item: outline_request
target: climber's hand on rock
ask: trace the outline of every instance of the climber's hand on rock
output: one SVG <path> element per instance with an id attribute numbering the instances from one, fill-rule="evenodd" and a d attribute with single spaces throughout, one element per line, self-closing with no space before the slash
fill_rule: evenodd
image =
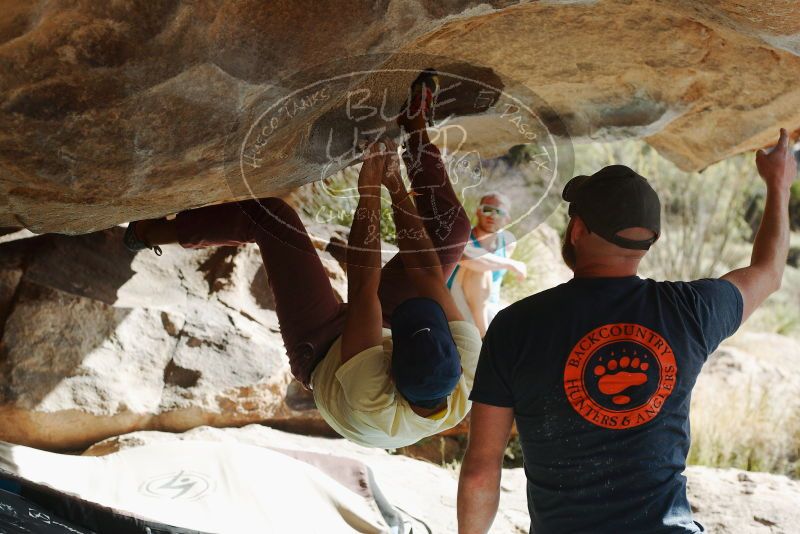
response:
<path id="1" fill-rule="evenodd" d="M 782 128 L 780 131 L 780 137 L 778 142 L 775 146 L 768 150 L 761 149 L 757 151 L 756 158 L 756 164 L 759 173 L 766 183 L 768 187 L 783 190 L 788 189 L 797 176 L 797 164 L 790 146 L 790 141 L 786 130 Z"/>
<path id="2" fill-rule="evenodd" d="M 382 177 L 384 173 L 385 159 L 385 144 L 379 141 L 369 145 L 364 153 L 362 166 L 359 174 L 358 185 L 358 190 L 360 195 L 370 195 L 379 196 Z"/>

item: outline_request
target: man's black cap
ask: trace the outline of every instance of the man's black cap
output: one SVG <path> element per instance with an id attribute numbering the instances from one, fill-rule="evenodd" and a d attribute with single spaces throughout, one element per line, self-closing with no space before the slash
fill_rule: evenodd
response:
<path id="1" fill-rule="evenodd" d="M 394 309 L 391 318 L 391 326 L 393 346 L 391 368 L 396 388 L 411 404 L 427 408 L 434 408 L 445 402 L 458 383 L 462 374 L 460 355 L 453 339 L 445 313 L 440 305 L 433 299 L 421 297 L 414 297 L 403 302 Z"/>
<path id="2" fill-rule="evenodd" d="M 563 199 L 570 203 L 569 212 L 570 216 L 579 216 L 590 230 L 606 240 L 622 248 L 647 251 L 660 235 L 660 216 L 661 208 L 658 196 L 646 179 L 625 165 L 610 165 L 590 176 L 576 176 L 567 183 L 562 194 Z M 642 227 L 654 232 L 654 237 L 646 240 L 632 240 L 616 235 L 622 230 L 633 227 Z"/>

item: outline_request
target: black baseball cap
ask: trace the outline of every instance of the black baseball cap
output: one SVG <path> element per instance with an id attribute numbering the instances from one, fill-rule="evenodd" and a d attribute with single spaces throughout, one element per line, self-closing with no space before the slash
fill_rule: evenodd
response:
<path id="1" fill-rule="evenodd" d="M 433 408 L 442 404 L 458 384 L 462 372 L 460 356 L 450 331 L 447 319 L 441 306 L 432 298 L 416 297 L 407 300 L 396 307 L 391 317 L 392 341 L 393 345 L 391 367 L 395 385 L 398 390 L 411 404 L 426 408 Z"/>
<path id="2" fill-rule="evenodd" d="M 622 248 L 647 251 L 660 235 L 660 217 L 661 209 L 659 197 L 646 179 L 625 165 L 610 165 L 589 176 L 576 176 L 567 183 L 562 194 L 563 199 L 570 203 L 569 212 L 570 216 L 579 216 L 591 232 Z M 633 227 L 642 227 L 654 232 L 654 237 L 644 240 L 631 240 L 618 235 L 619 231 Z"/>

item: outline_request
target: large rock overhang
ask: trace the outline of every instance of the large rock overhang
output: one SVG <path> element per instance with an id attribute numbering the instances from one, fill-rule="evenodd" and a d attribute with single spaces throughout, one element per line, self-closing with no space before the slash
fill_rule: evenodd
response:
<path id="1" fill-rule="evenodd" d="M 688 0 L 555 0 L 516 4 L 507 1 L 479 2 L 299 2 L 268 4 L 253 0 L 162 1 L 101 3 L 77 0 L 68 3 L 6 1 L 0 14 L 0 227 L 24 227 L 36 232 L 87 233 L 135 219 L 160 216 L 193 207 L 245 197 L 278 194 L 331 173 L 350 162 L 323 159 L 327 133 L 340 142 L 352 133 L 352 125 L 337 119 L 346 105 L 344 98 L 324 99 L 297 120 L 285 122 L 269 141 L 268 157 L 248 177 L 245 186 L 230 177 L 240 167 L 244 137 L 272 104 L 319 81 L 320 73 L 365 72 L 354 82 L 386 97 L 387 109 L 397 109 L 415 72 L 430 65 L 512 93 L 524 88 L 547 105 L 537 111 L 562 139 L 579 142 L 642 138 L 684 170 L 697 170 L 734 154 L 764 146 L 775 138 L 778 127 L 800 128 L 800 6 L 793 0 L 695 2 Z M 453 122 L 469 134 L 469 143 L 459 145 L 490 158 L 527 139 L 511 127 L 495 102 L 486 106 L 454 110 Z"/>

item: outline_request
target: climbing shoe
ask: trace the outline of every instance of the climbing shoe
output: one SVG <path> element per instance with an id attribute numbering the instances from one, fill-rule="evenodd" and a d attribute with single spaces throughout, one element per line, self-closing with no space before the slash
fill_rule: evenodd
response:
<path id="1" fill-rule="evenodd" d="M 431 67 L 421 72 L 411 84 L 409 97 L 402 106 L 397 120 L 400 126 L 407 130 L 407 122 L 421 113 L 425 119 L 426 124 L 433 127 L 434 121 L 436 98 L 440 89 L 439 75 L 437 71 Z"/>
<path id="2" fill-rule="evenodd" d="M 162 256 L 162 249 L 157 245 L 151 245 L 137 236 L 135 227 L 138 222 L 134 221 L 129 223 L 127 228 L 123 237 L 123 242 L 127 249 L 131 251 L 136 252 L 146 249 L 152 250 L 158 256 Z"/>

